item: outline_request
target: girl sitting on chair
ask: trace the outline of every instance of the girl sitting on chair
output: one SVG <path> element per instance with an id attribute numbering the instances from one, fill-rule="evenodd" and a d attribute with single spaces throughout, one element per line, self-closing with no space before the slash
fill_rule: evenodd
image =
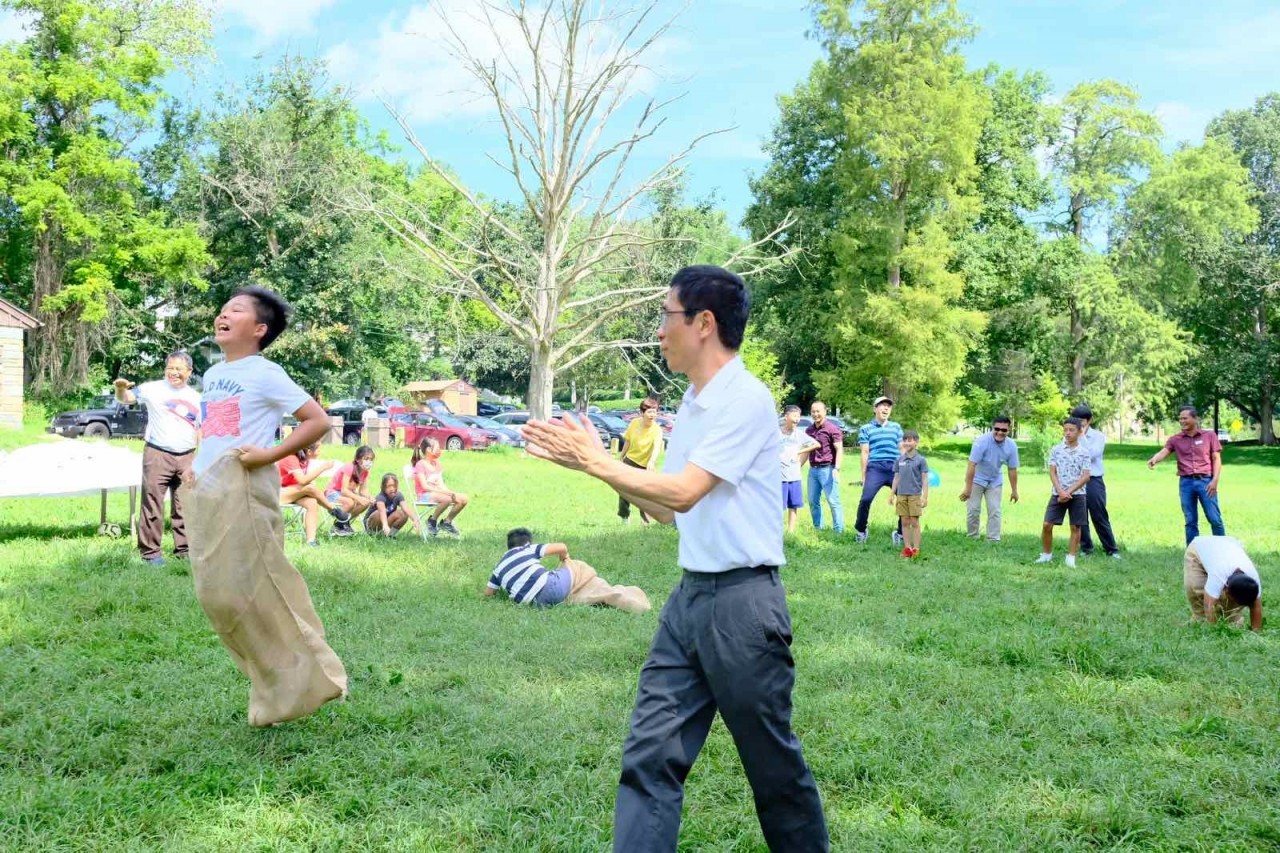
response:
<path id="1" fill-rule="evenodd" d="M 465 494 L 448 489 L 443 480 L 440 458 L 441 450 L 439 442 L 433 438 L 424 438 L 415 450 L 412 459 L 415 493 L 420 500 L 426 498 L 435 502 L 436 508 L 432 516 L 426 520 L 427 533 L 434 536 L 440 531 L 456 536 L 461 535 L 453 522 L 469 503 L 469 497 Z M 446 510 L 451 510 L 447 518 L 439 520 Z"/>
<path id="2" fill-rule="evenodd" d="M 350 514 L 329 500 L 315 481 L 323 472 L 334 465 L 332 460 L 318 460 L 319 443 L 315 443 L 297 454 L 285 457 L 277 462 L 281 482 L 280 505 L 296 505 L 302 507 L 304 514 L 304 528 L 307 545 L 315 546 L 319 519 L 319 508 L 323 507 L 335 520 L 334 532 L 338 535 L 351 535 Z"/>

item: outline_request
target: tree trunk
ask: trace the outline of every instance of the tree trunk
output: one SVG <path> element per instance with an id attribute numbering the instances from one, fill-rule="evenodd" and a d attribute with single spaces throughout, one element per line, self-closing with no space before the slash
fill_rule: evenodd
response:
<path id="1" fill-rule="evenodd" d="M 576 384 L 576 379 L 570 379 L 570 396 L 571 407 L 577 409 L 578 400 L 578 396 Z"/>
<path id="2" fill-rule="evenodd" d="M 1073 300 L 1070 309 L 1070 327 L 1072 362 L 1071 367 L 1071 389 L 1073 394 L 1077 396 L 1082 393 L 1085 364 L 1085 355 L 1083 346 L 1084 330 L 1082 313 Z"/>
<path id="3" fill-rule="evenodd" d="M 626 379 L 623 399 L 629 401 L 632 395 L 632 385 L 633 379 L 629 374 Z"/>
<path id="4" fill-rule="evenodd" d="M 530 375 L 526 403 L 533 418 L 546 419 L 551 413 L 552 396 L 555 374 L 554 366 L 551 359 L 551 344 L 536 341 L 530 345 Z"/>
<path id="5" fill-rule="evenodd" d="M 1274 416 L 1274 382 L 1268 377 L 1263 379 L 1259 402 L 1260 444 L 1270 446 L 1277 443 L 1273 420 Z"/>

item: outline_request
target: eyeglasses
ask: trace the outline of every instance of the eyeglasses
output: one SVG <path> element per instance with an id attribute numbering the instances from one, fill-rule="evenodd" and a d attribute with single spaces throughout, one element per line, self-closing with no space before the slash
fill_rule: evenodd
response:
<path id="1" fill-rule="evenodd" d="M 659 326 L 663 327 L 667 324 L 668 316 L 673 315 L 684 315 L 690 319 L 699 312 L 694 309 L 690 309 L 670 310 L 662 309 L 658 311 L 659 317 Z"/>

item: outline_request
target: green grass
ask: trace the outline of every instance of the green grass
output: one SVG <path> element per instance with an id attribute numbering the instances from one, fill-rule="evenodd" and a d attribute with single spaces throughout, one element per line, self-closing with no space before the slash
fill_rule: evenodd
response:
<path id="1" fill-rule="evenodd" d="M 130 543 L 96 538 L 96 499 L 0 501 L 0 845 L 8 850 L 602 850 L 608 847 L 619 757 L 637 676 L 658 616 L 566 607 L 540 612 L 479 596 L 509 526 L 529 525 L 545 539 L 562 539 L 612 581 L 642 585 L 659 607 L 678 578 L 675 531 L 619 526 L 611 493 L 600 485 L 519 455 L 457 454 L 446 460 L 450 483 L 476 497 L 459 541 L 332 540 L 315 550 L 288 545 L 350 678 L 351 698 L 295 723 L 260 731 L 245 724 L 246 686 L 200 612 L 185 564 L 144 567 Z M 1280 847 L 1280 635 L 1189 625 L 1181 585 L 1182 530 L 1172 463 L 1154 473 L 1142 466 L 1151 446 L 1113 446 L 1107 484 L 1125 561 L 1083 560 L 1077 570 L 1032 565 L 1048 481 L 1028 469 L 1021 504 L 1006 508 L 1006 541 L 997 547 L 963 538 L 963 445 L 948 443 L 928 454 L 943 478 L 925 517 L 924 559 L 907 565 L 889 543 L 890 508 L 877 503 L 868 547 L 804 529 L 786 547 L 798 670 L 795 723 L 824 798 L 835 849 L 1119 849 L 1254 850 Z M 682 850 L 764 850 L 733 742 L 718 722 L 688 784 Z M 1266 581 L 1278 582 L 1280 457 L 1273 449 L 1229 449 L 1221 499 L 1229 532 L 1246 539 Z M 383 453 L 376 470 L 400 471 L 404 453 Z M 0 448 L 35 437 L 0 433 Z M 851 524 L 857 490 L 844 486 Z M 112 497 L 113 515 L 123 521 L 124 498 Z"/>

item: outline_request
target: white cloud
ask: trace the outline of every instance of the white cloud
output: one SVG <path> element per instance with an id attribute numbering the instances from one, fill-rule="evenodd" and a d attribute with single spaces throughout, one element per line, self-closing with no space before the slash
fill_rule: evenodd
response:
<path id="1" fill-rule="evenodd" d="M 361 99 L 384 98 L 412 122 L 423 123 L 496 115 L 491 96 L 455 53 L 454 44 L 464 44 L 469 55 L 529 82 L 535 63 L 516 21 L 506 15 L 484 20 L 480 5 L 468 0 L 443 0 L 418 5 L 385 20 L 374 39 L 344 42 L 331 49 L 325 57 L 334 76 L 350 82 Z M 593 45 L 581 51 L 579 78 L 590 76 L 602 56 L 613 47 L 616 33 L 604 23 L 595 27 Z M 659 81 L 656 72 L 639 68 L 625 83 L 629 96 L 655 89 Z M 646 54 L 645 61 L 656 66 L 675 49 L 676 39 L 660 39 Z M 557 47 L 543 48 L 548 56 L 560 55 Z M 541 7 L 530 5 L 531 16 L 536 17 Z M 551 75 L 555 70 L 544 62 L 544 70 Z"/>
<path id="2" fill-rule="evenodd" d="M 1248 19 L 1226 19 L 1210 32 L 1197 34 L 1194 46 L 1163 51 L 1166 61 L 1180 65 L 1204 68 L 1238 69 L 1258 66 L 1273 69 L 1276 55 L 1280 52 L 1280 10 L 1273 9 Z"/>
<path id="3" fill-rule="evenodd" d="M 215 0 L 216 12 L 221 19 L 241 24 L 253 31 L 259 41 L 271 42 L 283 36 L 313 32 L 316 18 L 322 11 L 336 4 L 337 0 Z"/>

